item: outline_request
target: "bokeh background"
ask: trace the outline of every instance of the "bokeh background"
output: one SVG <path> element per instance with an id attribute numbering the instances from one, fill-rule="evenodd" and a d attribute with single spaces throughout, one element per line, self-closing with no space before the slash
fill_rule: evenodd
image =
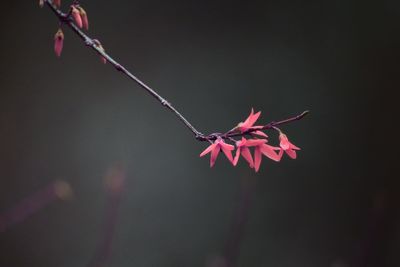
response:
<path id="1" fill-rule="evenodd" d="M 71 31 L 65 29 L 65 47 L 61 59 L 53 54 L 53 37 L 58 27 L 56 18 L 48 8 L 39 9 L 37 1 L 9 1 L 2 5 L 0 55 L 0 216 L 2 220 L 18 211 L 26 215 L 0 231 L 0 267 L 69 267 L 90 266 L 137 267 L 224 266 L 259 267 L 400 267 L 400 182 L 396 164 L 398 159 L 396 127 L 398 99 L 395 95 L 400 85 L 400 2 L 395 0 L 379 1 L 318 0 L 298 1 L 291 0 L 237 1 L 150 0 L 118 1 L 81 1 L 90 16 L 90 36 L 98 38 L 112 55 L 169 100 L 202 132 L 226 131 L 247 116 L 251 107 L 263 112 L 261 120 L 265 122 L 286 118 L 309 108 L 311 115 L 282 128 L 302 150 L 297 160 L 284 159 L 280 164 L 265 160 L 259 173 L 255 174 L 242 162 L 234 169 L 221 156 L 212 170 L 207 159 L 197 157 L 207 144 L 197 142 L 179 121 L 136 85 L 99 60 Z M 110 168 L 126 174 L 122 190 L 110 193 L 104 178 L 110 176 Z M 44 192 L 57 180 L 62 180 L 72 188 L 73 195 L 58 197 Z M 63 0 L 63 9 L 67 8 L 68 1 Z M 271 143 L 277 134 L 271 133 Z"/>

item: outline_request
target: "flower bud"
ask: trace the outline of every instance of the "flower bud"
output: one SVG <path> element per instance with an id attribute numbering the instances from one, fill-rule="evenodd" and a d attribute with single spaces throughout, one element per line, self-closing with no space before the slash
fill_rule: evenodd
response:
<path id="1" fill-rule="evenodd" d="M 101 44 L 99 40 L 95 39 L 93 39 L 94 42 L 98 49 L 99 49 L 103 52 L 105 52 L 105 50 Z M 107 63 L 107 59 L 105 57 L 101 56 L 101 62 L 102 60 L 103 64 L 106 64 Z"/>
<path id="2" fill-rule="evenodd" d="M 85 10 L 80 6 L 77 7 L 77 8 L 79 11 L 83 26 L 87 31 L 89 28 L 89 24 L 87 14 Z"/>
<path id="3" fill-rule="evenodd" d="M 83 24 L 81 16 L 79 11 L 73 4 L 71 7 L 71 14 L 76 24 L 79 28 L 82 28 L 83 26 Z"/>
<path id="4" fill-rule="evenodd" d="M 54 37 L 55 44 L 54 45 L 54 49 L 57 56 L 60 57 L 62 52 L 64 39 L 64 35 L 62 30 L 60 28 L 56 33 Z"/>

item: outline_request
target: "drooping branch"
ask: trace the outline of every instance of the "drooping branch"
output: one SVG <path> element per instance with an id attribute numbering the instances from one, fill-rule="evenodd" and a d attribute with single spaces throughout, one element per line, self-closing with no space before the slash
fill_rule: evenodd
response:
<path id="1" fill-rule="evenodd" d="M 293 144 L 278 126 L 296 121 L 301 119 L 310 112 L 306 110 L 299 115 L 278 121 L 273 121 L 265 125 L 254 125 L 261 114 L 261 111 L 255 113 L 253 109 L 248 117 L 233 128 L 226 132 L 216 132 L 206 135 L 197 130 L 174 106 L 149 86 L 129 71 L 106 52 L 99 40 L 89 37 L 82 29 L 88 30 L 89 24 L 87 13 L 80 4 L 78 0 L 73 0 L 68 13 L 65 13 L 60 10 L 61 0 L 40 0 L 39 4 L 42 6 L 46 4 L 58 18 L 60 27 L 54 37 L 54 50 L 57 56 L 60 56 L 63 48 L 64 36 L 61 26 L 66 25 L 77 35 L 82 39 L 85 44 L 99 54 L 103 62 L 111 64 L 115 69 L 123 74 L 136 83 L 162 105 L 172 112 L 192 133 L 198 141 L 205 141 L 211 143 L 200 155 L 200 158 L 210 153 L 210 167 L 214 165 L 220 151 L 223 152 L 232 165 L 236 166 L 241 155 L 248 163 L 250 168 L 254 168 L 256 172 L 259 170 L 263 155 L 275 161 L 280 161 L 284 153 L 294 160 L 297 156 L 296 151 L 301 149 Z M 271 129 L 275 130 L 279 132 L 279 147 L 269 145 L 265 131 Z M 236 153 L 233 158 L 232 152 L 236 147 Z M 254 150 L 254 160 L 250 151 Z"/>
<path id="2" fill-rule="evenodd" d="M 83 40 L 86 45 L 91 48 L 109 63 L 118 71 L 122 73 L 130 79 L 137 83 L 142 88 L 147 92 L 161 104 L 175 114 L 175 115 L 194 135 L 197 140 L 202 141 L 213 141 L 220 137 L 223 139 L 230 139 L 234 137 L 242 136 L 250 134 L 255 131 L 259 130 L 261 129 L 249 129 L 244 132 L 239 132 L 232 130 L 225 133 L 214 133 L 207 135 L 203 134 L 192 125 L 173 105 L 160 95 L 153 89 L 133 74 L 108 54 L 102 47 L 97 40 L 90 37 L 79 28 L 75 23 L 71 15 L 71 12 L 67 13 L 62 12 L 54 3 L 52 0 L 43 0 L 58 18 L 61 24 L 65 24 Z M 305 116 L 309 111 L 306 111 L 297 116 L 276 122 L 269 123 L 262 128 L 262 130 L 267 130 L 280 125 L 299 120 Z M 73 5 L 78 5 L 78 1 L 74 0 Z"/>
<path id="3" fill-rule="evenodd" d="M 45 0 L 45 2 L 59 19 L 61 23 L 66 25 L 82 39 L 86 45 L 94 50 L 100 55 L 107 60 L 107 62 L 114 66 L 116 70 L 120 71 L 127 76 L 127 77 L 135 82 L 145 90 L 153 97 L 164 106 L 175 114 L 186 126 L 195 136 L 197 138 L 205 136 L 200 132 L 170 103 L 149 86 L 134 75 L 123 66 L 114 59 L 103 49 L 97 44 L 96 39 L 91 38 L 80 29 L 74 22 L 72 18 L 69 13 L 64 13 L 53 4 L 53 1 L 49 0 Z"/>

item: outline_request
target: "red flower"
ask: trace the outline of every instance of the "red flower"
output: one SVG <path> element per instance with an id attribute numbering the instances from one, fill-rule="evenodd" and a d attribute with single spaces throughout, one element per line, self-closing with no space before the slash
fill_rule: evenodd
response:
<path id="1" fill-rule="evenodd" d="M 254 163 L 253 159 L 251 155 L 250 149 L 249 149 L 247 140 L 243 137 L 242 136 L 242 140 L 236 142 L 236 146 L 237 148 L 235 157 L 233 161 L 233 165 L 236 166 L 238 162 L 240 155 L 242 155 L 245 160 L 249 163 L 250 168 L 254 168 Z"/>
<path id="2" fill-rule="evenodd" d="M 296 150 L 300 150 L 300 148 L 291 143 L 288 139 L 286 135 L 281 132 L 279 136 L 280 142 L 280 147 L 282 148 L 282 152 L 280 153 L 286 152 L 287 155 L 293 159 L 297 159 L 295 158 L 297 157 Z"/>
<path id="3" fill-rule="evenodd" d="M 262 158 L 262 154 L 275 161 L 280 161 L 281 157 L 281 153 L 278 154 L 274 151 L 278 150 L 282 150 L 280 148 L 271 146 L 266 144 L 267 140 L 265 139 L 249 139 L 251 140 L 247 140 L 247 146 L 250 147 L 255 147 L 254 156 L 254 164 L 255 170 L 257 173 L 259 169 L 261 164 Z"/>
<path id="4" fill-rule="evenodd" d="M 200 157 L 202 157 L 207 154 L 211 152 L 210 163 L 210 167 L 213 167 L 219 154 L 219 153 L 221 149 L 231 163 L 233 163 L 233 158 L 231 152 L 234 148 L 234 146 L 229 144 L 226 144 L 223 139 L 219 137 L 219 138 L 215 140 L 215 142 L 205 149 L 200 155 Z"/>
<path id="5" fill-rule="evenodd" d="M 56 33 L 54 37 L 55 42 L 54 47 L 55 52 L 58 57 L 60 57 L 63 49 L 64 35 L 62 30 L 60 28 Z"/>
<path id="6" fill-rule="evenodd" d="M 258 119 L 261 114 L 261 111 L 258 112 L 254 114 L 254 112 L 253 107 L 250 114 L 244 122 L 240 122 L 237 127 L 237 128 L 241 133 L 245 132 L 250 129 L 259 129 L 263 127 L 261 126 L 253 126 Z M 269 137 L 263 132 L 258 130 L 253 132 L 251 133 L 265 137 Z"/>

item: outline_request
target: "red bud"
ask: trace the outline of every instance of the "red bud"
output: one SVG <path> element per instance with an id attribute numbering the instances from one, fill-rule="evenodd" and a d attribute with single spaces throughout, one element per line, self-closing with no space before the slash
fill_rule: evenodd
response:
<path id="1" fill-rule="evenodd" d="M 77 7 L 77 8 L 79 11 L 83 26 L 87 31 L 89 28 L 89 24 L 87 14 L 85 10 L 80 6 Z"/>
<path id="2" fill-rule="evenodd" d="M 60 57 L 63 49 L 64 35 L 62 30 L 60 28 L 56 33 L 54 37 L 55 42 L 54 47 L 55 52 L 58 57 Z"/>
<path id="3" fill-rule="evenodd" d="M 83 26 L 83 24 L 81 16 L 79 11 L 75 6 L 71 6 L 71 13 L 75 21 L 76 25 L 80 28 L 84 27 Z"/>

